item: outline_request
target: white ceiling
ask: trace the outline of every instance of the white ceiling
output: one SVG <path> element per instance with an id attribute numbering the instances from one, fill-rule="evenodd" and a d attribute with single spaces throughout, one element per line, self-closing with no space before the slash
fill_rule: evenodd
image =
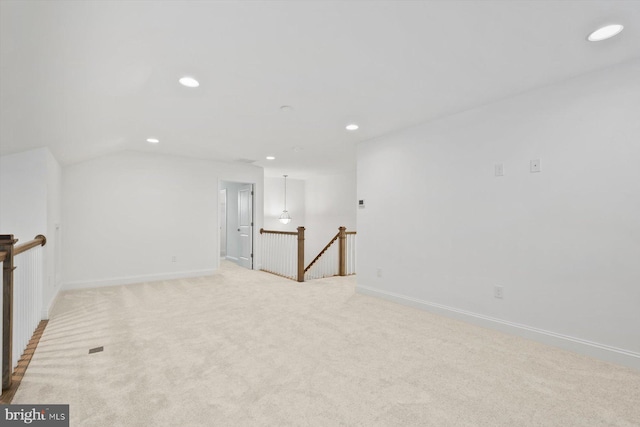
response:
<path id="1" fill-rule="evenodd" d="M 249 159 L 266 168 L 267 177 L 288 173 L 293 179 L 355 169 L 355 144 L 401 128 L 478 106 L 541 86 L 640 57 L 640 1 L 253 1 L 0 1 L 0 6 L 0 154 L 7 154 L 47 145 L 63 165 L 124 149 L 160 152 L 228 161 Z M 625 30 L 616 38 L 596 43 L 585 42 L 588 32 L 611 21 L 625 24 Z M 202 86 L 187 90 L 176 82 L 184 74 L 196 76 Z M 353 120 L 362 126 L 355 132 L 347 132 L 343 127 Z M 152 146 L 144 140 L 156 136 L 162 143 Z M 279 111 L 282 104 L 295 107 L 291 113 Z M 268 154 L 278 157 L 273 161 L 264 160 Z"/>

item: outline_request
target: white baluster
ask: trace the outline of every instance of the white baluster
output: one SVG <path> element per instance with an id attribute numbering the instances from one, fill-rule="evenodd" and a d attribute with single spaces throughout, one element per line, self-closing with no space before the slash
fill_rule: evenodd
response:
<path id="1" fill-rule="evenodd" d="M 297 236 L 293 235 L 290 238 L 290 247 L 289 251 L 290 267 L 290 277 L 297 280 L 297 268 L 298 270 L 297 261 Z"/>
<path id="2" fill-rule="evenodd" d="M 42 300 L 42 295 L 44 284 L 43 257 L 43 249 L 39 246 L 16 256 L 15 261 L 16 269 L 14 275 L 13 314 L 14 322 L 13 329 L 12 362 L 15 368 L 32 335 L 40 322 L 43 305 Z"/>
<path id="3" fill-rule="evenodd" d="M 272 263 L 271 255 L 272 247 L 272 235 L 270 234 L 265 234 L 266 237 L 267 235 L 267 240 L 266 251 L 263 256 L 264 256 L 264 258 L 267 262 L 266 267 L 267 265 L 267 271 L 271 271 L 272 267 L 271 265 Z"/>
<path id="4" fill-rule="evenodd" d="M 287 267 L 287 273 L 288 277 L 293 277 L 293 264 L 292 253 L 293 249 L 291 235 L 288 235 L 287 243 L 286 248 L 284 253 L 286 261 Z"/>
<path id="5" fill-rule="evenodd" d="M 279 234 L 279 242 L 276 255 L 278 258 L 278 268 L 277 273 L 282 275 L 283 271 L 283 249 L 285 238 L 284 240 L 285 235 Z"/>
<path id="6" fill-rule="evenodd" d="M 262 236 L 263 236 L 262 243 L 262 269 L 266 271 L 268 271 L 268 262 L 269 262 L 267 254 L 268 254 L 269 237 L 269 233 L 263 233 Z"/>

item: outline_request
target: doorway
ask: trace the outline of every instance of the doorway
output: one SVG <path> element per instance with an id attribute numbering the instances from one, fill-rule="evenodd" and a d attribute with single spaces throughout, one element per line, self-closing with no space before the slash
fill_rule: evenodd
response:
<path id="1" fill-rule="evenodd" d="M 220 257 L 225 258 L 227 254 L 227 192 L 226 188 L 219 190 L 219 212 L 220 224 L 219 228 L 220 244 Z"/>
<path id="2" fill-rule="evenodd" d="M 250 183 L 242 183 L 227 181 L 220 181 L 219 196 L 220 227 L 219 231 L 220 241 L 220 256 L 248 269 L 253 269 L 253 231 L 254 221 L 253 217 L 254 199 L 254 186 Z"/>

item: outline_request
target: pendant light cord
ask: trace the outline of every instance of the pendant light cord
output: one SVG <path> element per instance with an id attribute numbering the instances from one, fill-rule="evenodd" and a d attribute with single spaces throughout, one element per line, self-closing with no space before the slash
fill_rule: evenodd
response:
<path id="1" fill-rule="evenodd" d="M 284 211 L 288 210 L 287 209 L 286 206 L 286 198 L 287 180 L 287 176 L 289 175 L 283 175 L 284 177 Z"/>

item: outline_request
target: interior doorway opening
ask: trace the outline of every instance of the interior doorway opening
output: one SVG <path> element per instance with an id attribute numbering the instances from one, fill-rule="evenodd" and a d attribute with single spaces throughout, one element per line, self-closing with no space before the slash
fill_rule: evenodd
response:
<path id="1" fill-rule="evenodd" d="M 253 234 L 254 220 L 253 216 L 254 204 L 254 184 L 246 183 L 227 181 L 220 181 L 219 188 L 219 210 L 220 226 L 219 230 L 220 242 L 220 258 L 229 260 L 245 268 L 252 269 L 254 265 L 253 246 Z"/>

